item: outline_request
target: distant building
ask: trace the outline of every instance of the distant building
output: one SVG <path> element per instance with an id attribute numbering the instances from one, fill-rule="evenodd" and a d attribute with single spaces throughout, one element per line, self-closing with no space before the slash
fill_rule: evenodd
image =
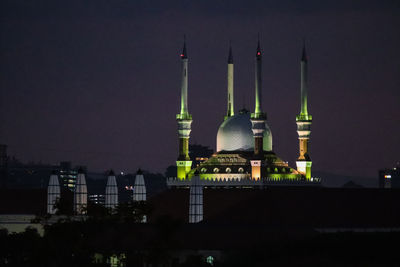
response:
<path id="1" fill-rule="evenodd" d="M 88 196 L 90 202 L 101 205 L 105 205 L 105 195 L 103 194 L 92 194 Z"/>
<path id="2" fill-rule="evenodd" d="M 72 167 L 72 166 L 71 162 L 67 161 L 63 161 L 65 162 L 60 162 L 59 170 L 59 174 L 62 186 L 71 190 L 72 192 L 74 189 L 78 173 L 78 169 L 81 168 L 86 171 L 86 167 L 82 166 L 78 166 Z"/>
<path id="3" fill-rule="evenodd" d="M 385 169 L 379 170 L 379 187 L 382 188 L 400 188 L 400 168 L 396 167 L 396 168 L 389 169 Z"/>

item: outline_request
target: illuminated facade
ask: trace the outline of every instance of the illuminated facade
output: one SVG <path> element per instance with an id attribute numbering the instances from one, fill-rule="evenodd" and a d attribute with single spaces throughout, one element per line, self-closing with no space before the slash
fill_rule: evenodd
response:
<path id="1" fill-rule="evenodd" d="M 168 186 L 190 186 L 190 179 L 198 172 L 203 185 L 222 186 L 227 183 L 245 187 L 252 186 L 260 186 L 276 184 L 282 184 L 311 185 L 320 184 L 320 179 L 311 177 L 311 161 L 308 151 L 308 144 L 311 131 L 310 130 L 312 119 L 307 110 L 307 60 L 304 46 L 301 61 L 301 113 L 296 117 L 297 131 L 299 135 L 300 149 L 299 156 L 296 162 L 297 168 L 290 167 L 288 163 L 279 158 L 273 151 L 272 136 L 271 130 L 267 123 L 267 115 L 262 106 L 262 52 L 259 40 L 258 42 L 255 59 L 255 108 L 253 114 L 244 109 L 235 114 L 234 109 L 233 89 L 234 65 L 232 47 L 229 48 L 227 75 L 227 112 L 218 130 L 216 152 L 207 160 L 192 168 L 192 163 L 188 155 L 188 147 L 192 118 L 188 111 L 187 99 L 188 81 L 188 60 L 185 42 L 181 56 L 182 64 L 181 111 L 177 116 L 179 143 L 179 154 L 177 162 L 177 178 L 168 178 Z"/>
<path id="2" fill-rule="evenodd" d="M 78 173 L 78 172 L 77 168 L 72 168 L 72 166 L 71 162 L 67 161 L 63 161 L 65 162 L 60 162 L 60 166 L 59 173 L 60 179 L 63 187 L 67 188 L 72 191 L 74 190 L 75 185 Z"/>

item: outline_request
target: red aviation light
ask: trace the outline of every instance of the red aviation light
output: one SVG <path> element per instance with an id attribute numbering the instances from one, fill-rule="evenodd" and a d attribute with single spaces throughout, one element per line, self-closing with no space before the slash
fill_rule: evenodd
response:
<path id="1" fill-rule="evenodd" d="M 184 54 L 179 55 L 182 57 L 184 57 Z"/>
<path id="2" fill-rule="evenodd" d="M 257 55 L 260 56 L 261 54 L 261 52 L 257 52 Z"/>

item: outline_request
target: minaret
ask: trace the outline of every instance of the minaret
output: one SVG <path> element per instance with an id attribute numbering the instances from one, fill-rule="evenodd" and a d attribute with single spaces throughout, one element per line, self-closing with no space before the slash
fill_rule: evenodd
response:
<path id="1" fill-rule="evenodd" d="M 308 114 L 307 105 L 307 92 L 308 88 L 307 79 L 307 68 L 308 60 L 307 58 L 305 45 L 304 43 L 302 52 L 301 63 L 301 107 L 300 114 L 296 117 L 297 131 L 299 138 L 299 156 L 296 162 L 297 170 L 305 176 L 307 180 L 311 178 L 311 170 L 312 162 L 310 157 L 308 153 L 308 144 L 311 132 L 312 116 Z"/>
<path id="2" fill-rule="evenodd" d="M 87 189 L 84 171 L 81 167 L 78 171 L 78 174 L 74 190 L 74 210 L 75 214 L 80 215 L 86 214 L 87 210 Z"/>
<path id="3" fill-rule="evenodd" d="M 189 223 L 197 223 L 203 220 L 203 189 L 199 175 L 197 172 L 193 178 L 192 177 L 190 188 L 189 210 Z"/>
<path id="4" fill-rule="evenodd" d="M 258 38 L 258 42 L 255 61 L 255 111 L 251 115 L 252 128 L 254 139 L 254 160 L 251 161 L 252 169 L 252 178 L 257 179 L 261 179 L 261 168 L 263 156 L 263 136 L 266 129 L 265 123 L 267 118 L 266 114 L 262 110 L 262 75 L 262 54 L 260 46 L 260 41 Z"/>
<path id="5" fill-rule="evenodd" d="M 146 189 L 145 185 L 144 178 L 142 171 L 139 169 L 137 172 L 135 179 L 133 191 L 133 201 L 146 201 Z"/>
<path id="6" fill-rule="evenodd" d="M 186 41 L 184 38 L 184 43 L 183 50 L 181 55 L 182 65 L 182 72 L 181 95 L 181 111 L 176 117 L 178 124 L 179 148 L 179 155 L 177 161 L 177 175 L 178 179 L 185 179 L 188 173 L 191 169 L 192 163 L 189 156 L 189 140 L 191 129 L 192 117 L 188 110 L 187 96 L 188 94 L 188 60 L 186 48 Z"/>
<path id="7" fill-rule="evenodd" d="M 56 212 L 55 204 L 58 198 L 59 199 L 60 197 L 60 188 L 59 183 L 58 176 L 56 173 L 56 171 L 53 171 L 50 177 L 47 193 L 47 213 L 50 214 L 55 214 Z"/>
<path id="8" fill-rule="evenodd" d="M 110 170 L 107 181 L 105 197 L 105 206 L 106 208 L 115 209 L 118 204 L 118 189 L 114 172 L 111 170 Z"/>
<path id="9" fill-rule="evenodd" d="M 225 117 L 225 120 L 230 117 L 234 115 L 234 67 L 232 49 L 231 45 L 230 44 L 229 51 L 228 59 L 227 64 L 228 65 L 227 70 L 227 114 Z"/>

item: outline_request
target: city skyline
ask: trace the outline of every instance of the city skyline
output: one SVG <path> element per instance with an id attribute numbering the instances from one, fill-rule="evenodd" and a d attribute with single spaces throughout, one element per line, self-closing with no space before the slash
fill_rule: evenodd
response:
<path id="1" fill-rule="evenodd" d="M 309 61 L 309 109 L 313 116 L 313 128 L 310 147 L 314 170 L 376 179 L 380 168 L 395 166 L 398 156 L 400 124 L 396 123 L 400 114 L 399 100 L 400 70 L 400 39 L 397 28 L 399 24 L 399 6 L 394 2 L 371 1 L 365 6 L 361 1 L 350 7 L 340 0 L 337 5 L 319 6 L 316 1 L 308 1 L 303 5 L 253 2 L 260 7 L 254 10 L 234 1 L 228 9 L 192 4 L 171 7 L 127 4 L 116 5 L 104 2 L 96 6 L 73 3 L 59 6 L 51 5 L 33 6 L 3 3 L 1 27 L 0 96 L 0 142 L 9 145 L 9 153 L 25 161 L 31 160 L 52 163 L 68 160 L 101 171 L 111 168 L 133 172 L 139 167 L 163 173 L 167 166 L 174 165 L 177 155 L 177 142 L 175 114 L 179 112 L 180 72 L 180 55 L 184 34 L 186 34 L 189 63 L 189 110 L 193 117 L 191 142 L 209 146 L 215 150 L 216 134 L 226 112 L 226 62 L 231 39 L 235 63 L 235 113 L 244 106 L 250 110 L 254 110 L 254 53 L 259 32 L 264 57 L 263 78 L 263 108 L 267 113 L 274 140 L 274 150 L 293 166 L 298 154 L 296 117 L 300 109 L 300 64 L 302 40 L 306 39 Z"/>

